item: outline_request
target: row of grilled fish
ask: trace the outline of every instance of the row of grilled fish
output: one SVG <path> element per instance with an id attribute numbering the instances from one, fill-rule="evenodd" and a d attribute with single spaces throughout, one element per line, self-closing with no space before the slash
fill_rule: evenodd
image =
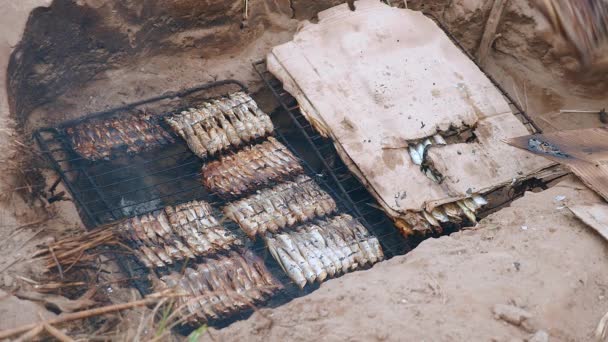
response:
<path id="1" fill-rule="evenodd" d="M 213 319 L 225 318 L 239 311 L 264 302 L 283 287 L 269 272 L 261 259 L 248 250 L 240 250 L 241 253 L 233 252 L 226 256 L 221 256 L 216 259 L 208 259 L 192 268 L 186 268 L 183 273 L 174 272 L 161 278 L 160 282 L 156 286 L 156 290 L 161 291 L 169 289 L 183 295 L 178 297 L 177 307 L 181 308 L 180 314 L 188 322 L 201 324 Z"/>
<path id="2" fill-rule="evenodd" d="M 282 144 L 273 137 L 269 137 L 267 141 L 253 146 L 248 146 L 234 155 L 227 155 L 218 160 L 205 164 L 202 169 L 203 183 L 207 189 L 224 197 L 239 196 L 277 180 L 284 179 L 290 176 L 303 173 L 303 169 L 296 157 Z"/>
<path id="3" fill-rule="evenodd" d="M 159 125 L 153 122 L 148 115 L 131 114 L 100 121 L 96 120 L 84 122 L 72 127 L 64 129 L 70 140 L 74 150 L 83 158 L 91 160 L 96 160 L 109 159 L 119 153 L 137 153 L 150 150 L 159 146 L 173 143 L 174 139 L 172 135 Z"/>
<path id="4" fill-rule="evenodd" d="M 324 220 L 305 224 L 292 231 L 266 235 L 265 240 L 270 252 L 290 278 L 301 288 L 316 281 L 321 282 L 328 277 L 348 272 L 362 266 L 374 264 L 384 258 L 384 254 L 377 238 L 373 236 L 356 220 L 349 215 L 343 214 Z"/>
<path id="5" fill-rule="evenodd" d="M 162 210 L 130 218 L 118 224 L 116 230 L 121 238 L 126 241 L 132 246 L 136 256 L 148 268 L 165 267 L 172 264 L 176 261 L 214 254 L 220 251 L 228 250 L 243 244 L 237 237 L 224 227 L 213 217 L 210 205 L 202 201 L 193 201 L 172 207 L 168 206 Z"/>
<path id="6" fill-rule="evenodd" d="M 209 101 L 176 115 L 166 118 L 167 122 L 175 132 L 185 139 L 189 147 L 197 156 L 204 158 L 209 155 L 214 155 L 220 151 L 239 146 L 250 141 L 272 134 L 274 127 L 269 116 L 260 109 L 250 96 L 242 92 L 231 93 L 226 97 Z"/>
<path id="7" fill-rule="evenodd" d="M 286 227 L 310 220 L 316 217 L 321 217 L 333 213 L 336 209 L 336 203 L 330 195 L 321 189 L 319 185 L 306 175 L 300 175 L 293 181 L 282 183 L 271 188 L 267 188 L 241 200 L 230 203 L 224 207 L 224 214 L 230 219 L 236 222 L 247 235 L 252 238 L 267 231 L 276 232 Z"/>
<path id="8" fill-rule="evenodd" d="M 442 233 L 442 224 L 449 223 L 461 224 L 464 218 L 473 223 L 477 221 L 476 216 L 477 211 L 488 203 L 486 199 L 480 195 L 476 194 L 468 198 L 451 203 L 444 204 L 436 207 L 430 212 L 424 210 L 420 212 L 409 212 L 396 222 L 396 226 L 400 229 L 403 234 L 407 236 L 416 233 L 423 235 L 434 232 Z"/>

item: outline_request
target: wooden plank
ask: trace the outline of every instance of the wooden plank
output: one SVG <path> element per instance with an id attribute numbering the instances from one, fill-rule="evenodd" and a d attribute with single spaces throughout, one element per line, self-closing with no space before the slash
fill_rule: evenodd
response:
<path id="1" fill-rule="evenodd" d="M 580 178 L 584 184 L 596 192 L 608 202 L 608 165 L 596 164 L 581 162 L 576 162 L 569 165 L 574 174 Z"/>
<path id="2" fill-rule="evenodd" d="M 601 203 L 595 203 L 597 204 L 585 205 L 578 205 L 568 206 L 575 216 L 599 233 L 604 239 L 608 240 L 608 205 Z"/>
<path id="3" fill-rule="evenodd" d="M 608 201 L 608 128 L 592 128 L 587 129 L 564 131 L 540 135 L 525 136 L 511 139 L 506 142 L 511 145 L 544 157 L 564 165 L 573 171 L 582 181 L 586 185 Z"/>
<path id="4" fill-rule="evenodd" d="M 494 2 L 488 18 L 477 54 L 477 58 L 479 63 L 483 65 L 490 51 L 496 36 L 496 32 L 498 28 L 502 14 L 509 0 L 495 0 Z"/>

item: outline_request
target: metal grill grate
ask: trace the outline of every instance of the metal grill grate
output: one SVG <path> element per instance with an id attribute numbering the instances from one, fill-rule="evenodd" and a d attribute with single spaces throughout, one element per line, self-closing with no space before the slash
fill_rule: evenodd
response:
<path id="1" fill-rule="evenodd" d="M 145 105 L 158 107 L 144 109 L 149 112 L 160 111 L 158 115 L 154 117 L 159 124 L 164 124 L 162 118 L 180 110 L 165 111 L 165 108 L 183 108 L 226 93 L 230 91 L 247 90 L 245 86 L 238 81 L 228 80 L 205 84 L 178 92 L 172 92 L 159 96 L 103 111 L 85 115 L 81 118 L 65 122 L 56 127 L 39 129 L 34 135 L 42 151 L 46 155 L 66 186 L 86 226 L 90 228 L 159 209 L 165 206 L 183 202 L 187 199 L 210 197 L 212 203 L 218 200 L 211 194 L 207 194 L 201 185 L 200 172 L 202 161 L 193 154 L 181 139 L 176 139 L 176 143 L 165 147 L 131 156 L 120 156 L 111 160 L 93 162 L 83 158 L 74 151 L 68 138 L 65 133 L 65 128 L 73 126 L 90 119 L 101 119 L 140 109 Z"/>
<path id="2" fill-rule="evenodd" d="M 48 157 L 69 191 L 87 227 L 94 227 L 160 209 L 167 205 L 172 205 L 195 199 L 206 200 L 217 208 L 226 203 L 218 196 L 205 190 L 201 183 L 201 168 L 204 162 L 191 152 L 183 140 L 177 138 L 175 144 L 152 151 L 105 161 L 91 162 L 75 154 L 63 129 L 93 118 L 101 118 L 137 108 L 143 104 L 148 104 L 172 97 L 182 97 L 198 92 L 208 91 L 218 87 L 230 86 L 239 90 L 247 90 L 243 85 L 235 81 L 224 81 L 204 85 L 176 93 L 172 93 L 105 111 L 86 115 L 82 119 L 66 122 L 57 127 L 38 130 L 35 136 L 42 150 Z M 289 148 L 303 163 L 308 174 L 324 187 L 334 198 L 344 211 L 361 220 L 378 236 L 396 233 L 389 219 L 378 209 L 375 201 L 359 181 L 352 176 L 335 151 L 331 142 L 314 135 L 310 126 L 302 126 L 304 119 L 301 115 L 297 118 L 288 110 L 289 118 L 293 118 L 296 130 L 291 123 L 282 120 L 285 113 L 280 111 L 272 115 L 275 122 L 277 138 Z M 385 244 L 389 255 L 403 254 L 404 240 L 395 238 Z M 159 115 L 159 119 L 178 111 L 173 111 Z M 189 106 L 195 105 L 197 101 L 189 102 Z M 211 97 L 203 97 L 200 101 L 207 100 Z"/>
<path id="3" fill-rule="evenodd" d="M 208 201 L 216 210 L 222 207 L 227 202 L 213 193 L 206 191 L 201 182 L 201 168 L 204 162 L 193 154 L 182 139 L 176 138 L 176 143 L 153 151 L 101 161 L 92 162 L 82 158 L 74 151 L 64 130 L 85 120 L 103 118 L 138 109 L 143 105 L 149 105 L 172 98 L 180 98 L 179 105 L 174 104 L 168 108 L 184 108 L 209 99 L 208 92 L 223 95 L 231 91 L 247 89 L 237 81 L 222 81 L 191 88 L 178 93 L 172 93 L 105 111 L 86 115 L 81 119 L 66 122 L 56 127 L 40 129 L 35 134 L 35 138 L 66 186 L 85 224 L 89 229 L 160 209 L 167 205 L 174 205 L 195 199 Z M 291 112 L 280 110 L 270 115 L 276 127 L 275 132 L 277 139 L 287 146 L 301 161 L 307 174 L 323 187 L 335 200 L 341 213 L 349 214 L 356 218 L 379 239 L 387 258 L 407 252 L 410 248 L 406 240 L 402 237 L 363 186 L 353 177 L 337 155 L 331 142 L 309 136 L 311 128 L 302 126 L 303 117 L 292 119 Z M 223 224 L 246 242 L 246 246 L 262 257 L 270 270 L 286 287 L 281 294 L 272 298 L 268 305 L 275 306 L 313 291 L 318 285 L 308 286 L 301 291 L 284 273 L 266 249 L 261 239 L 254 241 L 247 239 L 237 225 L 227 220 Z M 107 251 L 111 259 L 115 260 L 131 280 L 131 284 L 143 294 L 150 293 L 151 285 L 147 279 L 149 271 L 132 257 Z M 213 323 L 220 326 L 247 316 L 247 311 L 230 319 Z M 167 111 L 158 113 L 159 124 L 163 124 L 161 118 L 178 111 Z M 171 269 L 180 270 L 184 264 L 177 263 Z M 169 270 L 156 270 L 157 276 Z M 193 99 L 188 97 L 196 93 L 200 96 Z M 215 216 L 220 216 L 219 209 Z"/>

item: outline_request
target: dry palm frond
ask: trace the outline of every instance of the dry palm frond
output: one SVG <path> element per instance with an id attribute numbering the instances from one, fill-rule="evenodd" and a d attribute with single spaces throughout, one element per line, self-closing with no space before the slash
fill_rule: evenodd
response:
<path id="1" fill-rule="evenodd" d="M 101 245 L 108 246 L 116 246 L 121 245 L 114 231 L 113 226 L 106 226 L 89 232 L 66 238 L 60 240 L 40 247 L 38 251 L 34 253 L 33 258 L 38 259 L 42 259 L 45 264 L 47 271 L 57 270 L 61 278 L 68 271 L 75 266 L 85 264 L 94 261 L 99 254 L 94 250 Z"/>
<path id="2" fill-rule="evenodd" d="M 536 0 L 537 6 L 550 23 L 554 31 L 562 36 L 568 42 L 574 46 L 581 59 L 584 64 L 590 64 L 600 51 L 608 45 L 608 0 Z"/>

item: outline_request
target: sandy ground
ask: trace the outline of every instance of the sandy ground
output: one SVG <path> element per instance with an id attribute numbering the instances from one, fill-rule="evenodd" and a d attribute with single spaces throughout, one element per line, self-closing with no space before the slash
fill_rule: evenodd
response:
<path id="1" fill-rule="evenodd" d="M 542 193 L 528 193 L 509 207 L 482 220 L 476 228 L 437 239 L 427 240 L 410 253 L 376 265 L 373 269 L 354 273 L 324 283 L 318 291 L 273 310 L 262 309 L 250 318 L 220 331 L 209 331 L 214 340 L 371 341 L 523 341 L 540 330 L 547 332 L 553 341 L 589 341 L 597 323 L 607 309 L 608 244 L 572 215 L 564 206 L 568 203 L 597 202 L 598 198 L 577 181 L 566 181 Z M 499 306 L 506 306 L 512 311 L 521 310 L 531 316 L 518 326 L 495 317 L 494 310 L 504 310 Z"/>
<path id="2" fill-rule="evenodd" d="M 6 89 L 4 83 L 0 88 L 0 169 L 3 175 L 0 185 L 0 252 L 0 318 L 0 329 L 4 329 L 28 322 L 39 320 L 39 311 L 44 317 L 52 315 L 34 302 L 20 300 L 9 294 L 16 284 L 15 273 L 10 269 L 28 255 L 28 251 L 44 237 L 43 231 L 48 230 L 43 226 L 37 225 L 27 228 L 18 228 L 25 224 L 40 221 L 41 217 L 37 217 L 40 211 L 27 205 L 19 196 L 15 196 L 14 162 L 18 151 L 15 140 L 19 138 L 14 128 L 14 122 L 10 116 Z M 51 1 L 30 0 L 17 3 L 12 1 L 4 0 L 0 2 L 0 78 L 3 83 L 6 79 L 6 71 L 11 51 L 18 43 L 24 29 L 27 18 L 32 8 L 39 6 L 46 6 Z M 31 272 L 27 266 L 19 267 L 18 274 L 27 275 Z"/>
<path id="3" fill-rule="evenodd" d="M 326 283 L 316 292 L 273 310 L 263 309 L 246 321 L 239 322 L 221 331 L 211 331 L 212 336 L 226 340 L 248 339 L 265 340 L 422 340 L 429 341 L 525 339 L 538 330 L 546 331 L 556 341 L 588 341 L 597 322 L 606 310 L 606 244 L 570 214 L 563 203 L 554 201 L 556 195 L 566 196 L 566 201 L 596 201 L 596 197 L 577 183 L 561 184 L 541 194 L 530 194 L 482 222 L 477 229 L 427 241 L 407 255 L 384 262 L 367 271 L 354 273 Z M 288 17 L 273 17 L 274 22 L 262 35 L 225 55 L 153 55 L 101 72 L 83 86 L 69 90 L 30 113 L 29 128 L 91 111 L 216 79 L 235 77 L 253 86 L 260 86 L 249 63 L 264 56 L 270 47 L 290 39 L 297 23 Z M 49 207 L 38 201 L 26 201 L 15 193 L 23 184 L 19 161 L 26 151 L 18 144 L 28 138 L 14 130 L 14 121 L 9 112 L 4 86 L 0 93 L 0 164 L 3 175 L 0 186 L 0 290 L 0 318 L 0 329 L 38 320 L 38 312 L 50 315 L 43 307 L 33 302 L 19 300 L 9 294 L 41 275 L 39 265 L 25 262 L 37 244 L 83 230 L 71 202 L 58 202 Z M 525 1 L 513 1 L 502 37 L 489 61 L 488 70 L 536 117 L 549 117 L 543 127 L 557 129 L 597 126 L 600 121 L 590 116 L 551 116 L 560 108 L 568 106 L 579 109 L 596 108 L 606 101 L 606 96 L 588 92 L 589 88 L 576 83 L 575 92 L 570 85 L 574 80 L 554 69 L 562 61 L 549 58 L 540 59 L 537 52 L 522 48 L 515 51 L 512 46 L 533 46 L 537 39 L 535 23 L 529 21 L 530 10 Z M 0 0 L 0 78 L 4 81 L 9 54 L 18 42 L 31 8 L 51 1 L 20 1 Z M 451 28 L 461 33 L 470 30 L 470 41 L 474 46 L 476 29 L 483 20 L 484 1 L 455 1 L 444 16 Z M 494 305 L 513 305 L 530 314 L 529 322 L 516 326 L 494 318 Z M 132 291 L 118 284 L 107 288 L 110 300 L 117 302 L 133 299 Z M 122 328 L 133 329 L 139 321 L 136 311 L 134 317 L 123 320 Z M 42 176 L 47 188 L 56 178 L 49 169 L 42 169 Z M 306 7 L 300 1 L 293 1 L 297 13 L 305 13 Z"/>

